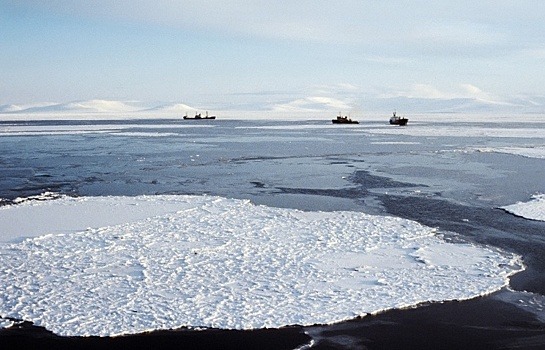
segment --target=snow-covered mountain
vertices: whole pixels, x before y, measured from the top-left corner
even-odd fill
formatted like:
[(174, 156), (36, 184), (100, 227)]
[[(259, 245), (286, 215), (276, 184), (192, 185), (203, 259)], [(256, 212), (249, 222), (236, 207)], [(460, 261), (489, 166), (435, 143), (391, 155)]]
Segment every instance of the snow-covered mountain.
[(172, 104), (160, 105), (158, 106), (145, 109), (147, 111), (155, 111), (174, 112), (178, 112), (182, 113), (190, 111), (193, 111), (197, 110), (193, 107), (180, 103), (175, 103), (177, 104)]
[(192, 107), (182, 104), (161, 105), (156, 107), (141, 102), (129, 101), (121, 101), (93, 99), (95, 100), (77, 101), (66, 103), (47, 103), (28, 105), (12, 105), (14, 104), (0, 106), (0, 113), (64, 113), (68, 112), (75, 113), (122, 113), (143, 111), (147, 110), (168, 111), (178, 111), (195, 110)]
[(334, 98), (321, 96), (314, 96), (310, 97), (302, 98), (287, 102), (273, 105), (271, 110), (278, 111), (295, 112), (299, 111), (303, 112), (318, 111), (343, 110), (349, 110), (354, 108), (349, 102)]
[(79, 101), (66, 103), (52, 104), (40, 106), (36, 106), (18, 110), (17, 112), (23, 112), (27, 113), (38, 112), (87, 112), (95, 113), (110, 112), (130, 112), (137, 111), (139, 108), (130, 105), (122, 101), (100, 100), (90, 100), (86, 101)]
[(206, 109), (192, 107), (186, 104), (180, 103), (166, 103), (162, 102), (150, 103), (135, 101), (122, 101), (93, 99), (95, 100), (77, 101), (66, 103), (44, 103), (25, 105), (8, 104), (0, 106), (0, 115), (4, 116), (3, 118), (11, 120), (19, 119), (40, 118), (53, 119), (57, 118), (64, 119), (95, 119), (144, 118), (177, 118), (182, 116), (187, 113), (193, 113), (197, 111), (205, 111)]
[(506, 101), (492, 101), (476, 98), (422, 98), (401, 96), (380, 98), (364, 98), (358, 99), (353, 97), (347, 98), (338, 97), (334, 98), (323, 96), (314, 96), (294, 99), (271, 105), (266, 109), (279, 112), (321, 112), (341, 111), (345, 112), (356, 111), (379, 113), (384, 113), (396, 110), (406, 113), (545, 113), (545, 97), (534, 97), (530, 98), (522, 97)]
[(0, 108), (0, 113), (12, 113), (17, 112), (26, 111), (34, 109), (45, 108), (56, 104), (54, 103), (38, 103), (34, 104), (27, 104), (23, 105), (17, 104), (11, 104), (1, 105)]
[(413, 113), (545, 113), (545, 98), (535, 98), (532, 100), (521, 98), (505, 102), (488, 101), (474, 98), (460, 98), (444, 99), (397, 97), (363, 100), (360, 106), (362, 110), (375, 111), (395, 110)]
[(96, 100), (79, 101), (64, 103), (39, 103), (26, 105), (8, 104), (0, 106), (0, 114), (19, 114), (24, 115), (28, 114), (75, 115), (106, 115), (119, 116), (139, 114), (143, 116), (153, 114), (159, 116), (174, 115), (178, 116), (187, 113), (209, 110), (229, 112), (244, 111), (284, 113), (292, 114), (297, 113), (332, 113), (357, 111), (364, 113), (371, 113), (390, 114), (394, 109), (404, 114), (409, 113), (545, 113), (545, 96), (520, 97), (506, 102), (489, 101), (475, 98), (422, 98), (401, 96), (395, 97), (375, 98), (363, 97), (359, 100), (353, 96), (349, 98), (324, 96), (318, 96), (298, 97), (291, 99), (285, 97), (276, 101), (272, 100), (254, 101), (250, 103), (235, 102), (204, 107), (194, 107), (181, 103), (146, 103), (135, 101)]

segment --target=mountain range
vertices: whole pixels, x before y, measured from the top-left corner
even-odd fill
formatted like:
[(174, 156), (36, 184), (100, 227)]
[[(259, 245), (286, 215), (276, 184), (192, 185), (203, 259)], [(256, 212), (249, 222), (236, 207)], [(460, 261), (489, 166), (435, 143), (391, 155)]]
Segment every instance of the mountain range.
[(23, 105), (8, 104), (0, 106), (0, 114), (25, 114), (30, 113), (65, 114), (69, 113), (80, 114), (120, 114), (143, 113), (191, 113), (200, 110), (232, 111), (236, 110), (253, 111), (270, 111), (290, 113), (305, 112), (314, 112), (363, 111), (384, 113), (396, 110), (406, 113), (545, 113), (545, 97), (534, 97), (530, 99), (521, 98), (506, 102), (496, 102), (470, 98), (459, 98), (443, 99), (399, 97), (376, 98), (354, 102), (348, 102), (342, 99), (319, 96), (312, 96), (285, 101), (262, 103), (258, 102), (242, 104), (219, 105), (204, 107), (194, 107), (181, 103), (146, 103), (135, 101), (93, 100), (71, 102), (67, 103), (42, 103)]

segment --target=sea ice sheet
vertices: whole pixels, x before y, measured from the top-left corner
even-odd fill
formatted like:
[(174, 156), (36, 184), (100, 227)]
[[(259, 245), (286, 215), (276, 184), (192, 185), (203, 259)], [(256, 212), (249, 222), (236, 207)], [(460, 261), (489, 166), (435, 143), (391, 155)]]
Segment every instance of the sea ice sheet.
[[(400, 308), (424, 302), (471, 298), (498, 290), (507, 284), (508, 277), (522, 268), (519, 258), (505, 252), (473, 245), (448, 243), (437, 236), (434, 229), (400, 218), (368, 215), (357, 212), (308, 212), (254, 205), (248, 201), (205, 196), (145, 196), (139, 197), (104, 197), (64, 198), (38, 204), (21, 203), (37, 209), (42, 205), (72, 206), (72, 213), (94, 201), (116, 203), (117, 208), (131, 208), (130, 203), (147, 201), (161, 207), (172, 201), (180, 205), (180, 210), (135, 221), (60, 234), (50, 234), (0, 246), (0, 285), (4, 289), (0, 296), (0, 313), (1, 317), (29, 320), (60, 335), (115, 335), (186, 326), (244, 329), (332, 323), (391, 308)], [(12, 206), (0, 210), (1, 216), (20, 207)], [(51, 216), (49, 220), (62, 222), (62, 216)]]
[(545, 159), (545, 146), (528, 146), (524, 147), (503, 147), (489, 148), (491, 147), (477, 149), (481, 152), (491, 152), (504, 153), (518, 155), (526, 157), (531, 158)]
[(545, 194), (535, 194), (529, 202), (518, 202), (518, 203), (502, 207), (505, 210), (515, 215), (523, 217), (528, 219), (541, 221), (545, 221)]

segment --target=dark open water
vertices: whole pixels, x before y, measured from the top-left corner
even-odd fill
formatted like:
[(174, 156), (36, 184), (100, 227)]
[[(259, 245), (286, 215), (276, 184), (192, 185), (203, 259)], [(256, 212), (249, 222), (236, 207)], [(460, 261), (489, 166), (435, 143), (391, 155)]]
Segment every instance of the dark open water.
[[(543, 139), (451, 136), (436, 137), (372, 134), (368, 130), (391, 127), (378, 123), (333, 126), (327, 121), (290, 122), (280, 121), (239, 121), (218, 119), (213, 121), (145, 120), (124, 121), (0, 122), (0, 130), (19, 128), (20, 134), (11, 132), (0, 137), (0, 197), (7, 201), (50, 191), (78, 196), (161, 194), (207, 194), (249, 199), (258, 204), (307, 210), (350, 210), (404, 217), (439, 229), (454, 239), (466, 239), (516, 252), (523, 256), (528, 269), (511, 279), (512, 292), (505, 290), (486, 297), (463, 302), (438, 303), (407, 310), (395, 310), (335, 325), (260, 331), (175, 331), (114, 338), (60, 338), (25, 324), (15, 329), (0, 331), (0, 344), (15, 346), (98, 348), (218, 348), (291, 349), (310, 344), (313, 349), (498, 349), (502, 348), (545, 349), (545, 222), (531, 221), (508, 214), (498, 207), (529, 199), (532, 194), (545, 192), (545, 160), (499, 153), (475, 152), (474, 148), (543, 144)], [(471, 122), (466, 128), (492, 127)], [(410, 123), (406, 128), (419, 128), (419, 123)]]

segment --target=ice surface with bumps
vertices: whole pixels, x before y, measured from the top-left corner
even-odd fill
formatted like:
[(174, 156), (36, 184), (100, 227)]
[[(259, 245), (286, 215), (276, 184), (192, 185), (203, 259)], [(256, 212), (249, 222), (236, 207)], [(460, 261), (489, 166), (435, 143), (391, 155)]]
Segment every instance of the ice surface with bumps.
[[(447, 243), (434, 229), (409, 220), (387, 216), (373, 216), (358, 212), (310, 212), (255, 205), (248, 201), (209, 196), (173, 196), (160, 195), (133, 197), (87, 197), (25, 202), (0, 208), (0, 221), (7, 225), (37, 212), (28, 230), (42, 230), (43, 234), (19, 232), (20, 237), (37, 236), (13, 241), (0, 244), (0, 284), (4, 289), (0, 297), (0, 314), (3, 318), (27, 320), (61, 335), (106, 336), (182, 327), (211, 327), (227, 329), (249, 329), (295, 325), (328, 324), (393, 308), (403, 308), (427, 301), (462, 300), (494, 292), (507, 284), (509, 276), (523, 269), (519, 257), (499, 250), (466, 243)], [(84, 221), (85, 228), (77, 225), (77, 217)]]

